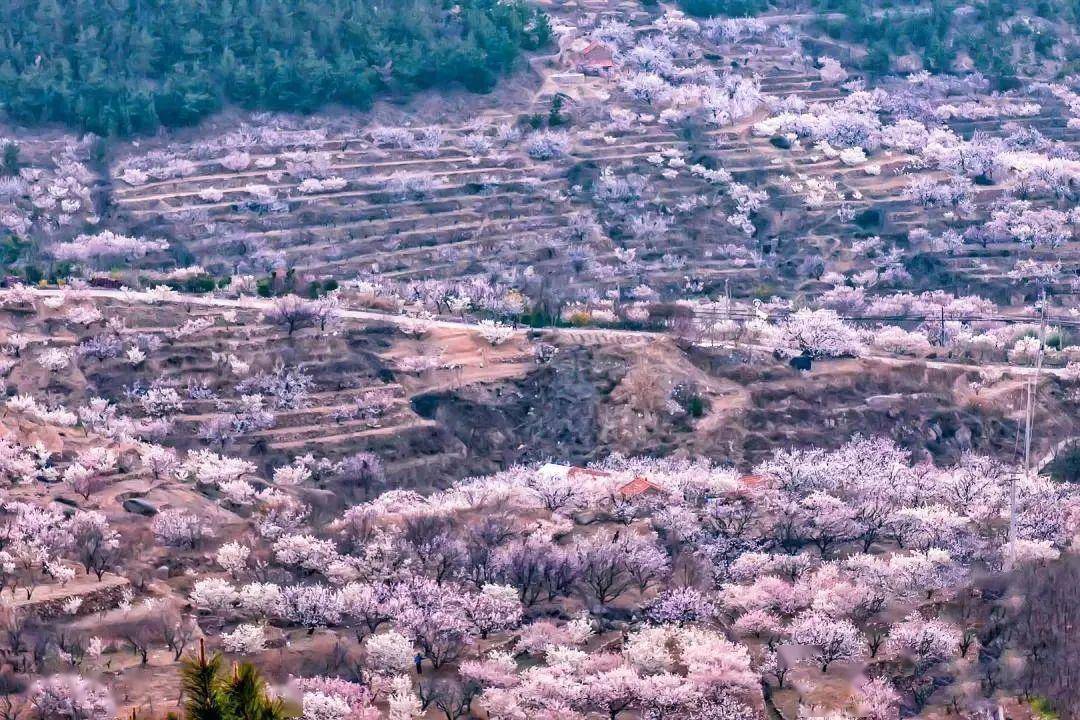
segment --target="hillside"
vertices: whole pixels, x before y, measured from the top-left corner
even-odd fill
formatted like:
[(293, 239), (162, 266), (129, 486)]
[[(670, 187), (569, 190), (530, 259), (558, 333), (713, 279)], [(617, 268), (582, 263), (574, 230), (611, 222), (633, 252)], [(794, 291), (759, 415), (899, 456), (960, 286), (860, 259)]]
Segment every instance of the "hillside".
[(537, 0), (44, 2), (0, 7), (0, 708), (0, 720), (894, 720), (1067, 720), (1080, 714), (1074, 626), (1080, 507), (1080, 85), (1076, 3), (709, 0)]

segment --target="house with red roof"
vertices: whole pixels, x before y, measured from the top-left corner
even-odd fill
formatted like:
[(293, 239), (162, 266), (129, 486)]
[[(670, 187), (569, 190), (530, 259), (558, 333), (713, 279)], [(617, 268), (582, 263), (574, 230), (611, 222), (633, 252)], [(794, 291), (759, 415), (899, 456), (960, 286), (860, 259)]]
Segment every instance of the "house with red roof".
[(587, 74), (598, 74), (610, 70), (614, 67), (613, 52), (609, 46), (597, 41), (592, 41), (579, 53), (578, 64), (579, 69)]
[(602, 42), (580, 38), (574, 38), (560, 53), (560, 58), (564, 66), (587, 75), (601, 75), (610, 72), (614, 67), (614, 53), (611, 47)]
[(667, 495), (666, 490), (643, 476), (639, 476), (618, 488), (619, 494), (625, 498), (635, 498), (650, 495)]

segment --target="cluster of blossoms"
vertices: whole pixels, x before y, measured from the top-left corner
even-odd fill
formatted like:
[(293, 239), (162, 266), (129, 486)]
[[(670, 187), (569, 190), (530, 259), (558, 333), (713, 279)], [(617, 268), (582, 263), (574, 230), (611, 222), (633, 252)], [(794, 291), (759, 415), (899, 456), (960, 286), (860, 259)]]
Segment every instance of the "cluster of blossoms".
[[(836, 450), (778, 450), (748, 476), (709, 463), (618, 457), (582, 472), (554, 464), (466, 480), (426, 497), (404, 490), (390, 490), (346, 510), (331, 524), (312, 528), (301, 514), (252, 540), (225, 542), (214, 555), (223, 573), (197, 576), (190, 588), (191, 604), (225, 624), (219, 643), (232, 653), (258, 655), (278, 627), (351, 629), (362, 671), (358, 683), (322, 678), (298, 679), (306, 714), (333, 719), (371, 710), (380, 696), (403, 708), (415, 708), (418, 698), (404, 675), (418, 662), (440, 668), (440, 678), (420, 687), (420, 700), (482, 709), (492, 719), (624, 717), (632, 713), (675, 718), (752, 716), (764, 681), (782, 688), (796, 663), (830, 675), (835, 667), (877, 663), (879, 675), (853, 688), (845, 703), (922, 709), (960, 675), (974, 672), (980, 635), (957, 610), (980, 573), (1040, 565), (1069, 549), (1080, 514), (1080, 497), (1070, 488), (1040, 478), (1016, 481), (1016, 541), (1006, 538), (1014, 469), (985, 457), (967, 455), (944, 469), (917, 462), (889, 440), (856, 438)], [(283, 487), (253, 495), (255, 525), (288, 506), (287, 494), (334, 469), (313, 459), (301, 460), (274, 475)], [(160, 540), (184, 548), (205, 541), (207, 533), (194, 515), (175, 510), (160, 513), (153, 523)], [(597, 633), (609, 637), (611, 611), (634, 606), (622, 637), (592, 650)], [(568, 619), (550, 613), (572, 596), (585, 600), (585, 611)], [(199, 466), (225, 460), (199, 454)], [(644, 481), (645, 493), (626, 491)]]
[[(614, 458), (585, 471), (550, 465), (464, 480), (426, 497), (400, 488), (383, 492), (385, 477), (377, 458), (365, 452), (336, 461), (303, 455), (275, 468), (268, 482), (254, 462), (205, 449), (179, 453), (120, 432), (134, 427), (108, 402), (95, 397), (77, 410), (84, 425), (131, 441), (147, 476), (190, 483), (200, 503), (214, 497), (251, 531), (216, 542), (217, 518), (201, 506), (164, 508), (146, 522), (158, 545), (191, 560), (195, 569), (182, 587), (217, 644), (230, 653), (257, 656), (291, 630), (325, 628), (354, 654), (355, 682), (300, 678), (304, 714), (334, 720), (359, 716), (386, 702), (408, 716), (422, 703), (478, 709), (491, 718), (748, 717), (760, 705), (762, 681), (781, 688), (796, 663), (813, 675), (873, 665), (877, 674), (842, 702), (919, 709), (942, 699), (941, 689), (976, 672), (982, 636), (958, 607), (981, 574), (1017, 571), (1051, 561), (1070, 548), (1080, 509), (1073, 489), (1039, 478), (1016, 481), (1016, 540), (1008, 543), (1005, 517), (1013, 489), (1014, 469), (972, 454), (943, 469), (917, 462), (887, 439), (856, 439), (837, 450), (775, 451), (749, 475), (703, 462)], [(758, 340), (784, 354), (847, 355), (872, 344), (904, 352), (929, 336), (892, 327), (868, 334), (843, 322), (840, 313), (925, 313), (929, 325), (943, 317), (947, 342), (959, 342), (958, 318), (994, 311), (980, 298), (930, 293), (871, 297), (864, 288), (844, 286), (827, 295), (824, 308), (794, 310), (778, 302), (760, 308), (777, 319), (752, 323)], [(30, 505), (8, 504), (0, 569), (5, 588), (69, 583), (77, 565), (99, 577), (115, 567), (125, 548), (103, 514), (78, 510), (70, 516)], [(0, 467), (9, 477), (52, 476), (88, 499), (122, 463), (113, 448), (86, 448), (58, 470), (46, 450), (0, 443)], [(282, 366), (270, 372), (246, 374), (236, 391), (265, 397), (281, 409), (302, 408), (311, 382), (299, 368)], [(195, 402), (219, 402), (212, 392), (193, 386), (186, 395), (159, 384), (129, 392), (149, 421), (158, 421)], [(418, 663), (437, 667), (440, 675), (416, 692), (407, 674)], [(150, 642), (135, 633), (124, 640), (144, 654)], [(504, 325), (484, 326), (493, 344), (507, 334)], [(376, 397), (369, 403), (381, 413), (393, 399)], [(27, 412), (33, 403), (15, 397), (8, 404)], [(172, 619), (165, 642), (180, 646)], [(646, 299), (654, 293), (644, 285), (629, 294)], [(131, 614), (152, 611), (129, 603)], [(477, 298), (491, 288), (477, 283)], [(212, 556), (213, 569), (198, 566)]]
[(81, 567), (87, 574), (94, 573), (100, 581), (104, 573), (115, 568), (122, 556), (121, 537), (117, 530), (112, 527), (105, 515), (97, 511), (76, 511), (68, 517), (58, 511), (21, 502), (9, 501), (3, 506), (7, 516), (3, 528), (6, 543), (0, 553), (0, 590), (22, 591), (28, 601), (38, 586), (49, 583), (63, 585), (76, 577), (76, 571), (71, 562)]
[[(1002, 134), (977, 131), (968, 136), (948, 124), (960, 119), (1023, 118), (1039, 115), (1043, 108), (1017, 93), (986, 97), (986, 81), (977, 75), (947, 79), (916, 72), (903, 83), (889, 82), (870, 90), (847, 85), (848, 93), (835, 100), (808, 104), (799, 98), (769, 99), (771, 116), (753, 125), (754, 134), (793, 149), (803, 149), (803, 142), (813, 145), (809, 159), (816, 161), (823, 156), (848, 166), (861, 165), (869, 175), (882, 173), (885, 161), (904, 159), (903, 165), (892, 164), (888, 170), (907, 176), (904, 197), (922, 206), (940, 210), (929, 217), (944, 226), (935, 229), (939, 235), (930, 245), (935, 251), (959, 254), (967, 244), (1020, 243), (1037, 252), (1054, 251), (1074, 239), (1076, 221), (1072, 207), (1080, 189), (1080, 162), (1067, 143), (1043, 135), (1038, 129), (1023, 123), (1004, 123)], [(912, 280), (901, 266), (895, 266), (863, 277), (866, 284), (903, 285)], [(802, 180), (788, 185), (803, 194), (808, 208), (820, 208), (831, 192)], [(1035, 88), (1073, 108), (1075, 96), (1061, 85)], [(988, 208), (979, 187), (988, 184), (1004, 190)], [(839, 78), (843, 71), (833, 61), (821, 58), (822, 72)], [(837, 212), (842, 222), (853, 220), (856, 214), (843, 204)], [(913, 239), (926, 231), (919, 227), (911, 232)], [(1016, 263), (1030, 262), (1021, 253)], [(1012, 276), (1006, 269), (1002, 281)]]
[(70, 242), (53, 246), (51, 253), (59, 260), (69, 260), (85, 263), (101, 263), (111, 261), (140, 259), (151, 253), (166, 250), (169, 244), (163, 240), (153, 240), (123, 235), (107, 230), (91, 235), (80, 235)]
[(696, 117), (713, 126), (726, 126), (751, 116), (764, 100), (757, 82), (751, 78), (729, 73), (719, 74), (709, 67), (698, 64), (691, 67), (681, 66), (679, 62), (700, 57), (711, 36), (741, 34), (744, 30), (731, 25), (707, 25), (704, 31), (699, 24), (674, 10), (668, 10), (655, 26), (662, 32), (635, 43), (631, 29), (616, 23), (603, 24), (592, 34), (595, 39), (615, 49), (614, 59), (621, 88), (633, 100), (649, 107), (662, 123), (675, 124)]
[[(85, 164), (87, 147), (86, 143), (70, 142), (54, 154), (55, 159), (53, 167), (21, 167), (14, 176), (0, 178), (0, 227), (17, 237), (28, 239), (32, 237), (55, 238), (67, 235), (81, 226), (97, 224), (100, 220), (96, 213), (91, 188), (94, 182), (94, 174)], [(7, 146), (10, 141), (0, 138), (0, 146)]]
[[(977, 295), (955, 295), (943, 291), (905, 292), (871, 295), (866, 284), (849, 285), (844, 277), (829, 273), (821, 279), (837, 283), (835, 287), (819, 295), (814, 308), (793, 309), (792, 302), (779, 298), (751, 307), (722, 307), (707, 303), (686, 303), (698, 319), (688, 331), (688, 339), (704, 342), (717, 339), (753, 341), (784, 357), (807, 355), (813, 357), (852, 357), (866, 355), (871, 348), (880, 352), (921, 357), (933, 352), (961, 359), (1032, 365), (1040, 352), (1046, 364), (1061, 367), (1080, 359), (1080, 345), (1040, 343), (1037, 317), (1007, 317), (993, 302)], [(731, 313), (732, 320), (716, 323), (714, 313)], [(1060, 335), (1059, 329), (1052, 326), (1047, 330), (1050, 335)]]

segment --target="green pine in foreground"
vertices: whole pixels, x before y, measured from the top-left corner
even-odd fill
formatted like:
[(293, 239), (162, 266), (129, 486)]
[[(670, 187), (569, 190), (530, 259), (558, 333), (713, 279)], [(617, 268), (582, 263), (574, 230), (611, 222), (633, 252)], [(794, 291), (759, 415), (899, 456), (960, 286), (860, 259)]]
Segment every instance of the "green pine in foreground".
[(249, 663), (236, 664), (229, 673), (224, 673), (222, 657), (216, 653), (208, 657), (201, 642), (199, 654), (185, 659), (181, 670), (185, 720), (287, 720), (297, 715), (282, 700), (271, 696), (263, 679), (257, 668)]

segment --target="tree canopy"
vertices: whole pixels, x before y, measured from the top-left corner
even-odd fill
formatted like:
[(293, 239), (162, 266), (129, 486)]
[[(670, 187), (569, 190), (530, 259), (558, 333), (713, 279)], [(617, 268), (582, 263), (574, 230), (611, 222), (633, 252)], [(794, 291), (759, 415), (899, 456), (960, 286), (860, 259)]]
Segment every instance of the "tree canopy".
[(331, 101), (365, 109), (378, 92), (406, 92), (458, 82), (474, 92), (489, 92), (499, 75), (511, 69), (522, 50), (539, 48), (551, 38), (546, 16), (519, 0), (385, 0), (183, 0), (44, 0), (34, 3), (4, 3), (0, 10), (0, 104), (12, 120), (28, 123), (63, 122), (103, 135), (124, 135), (192, 124), (231, 102), (250, 109), (310, 112)]

